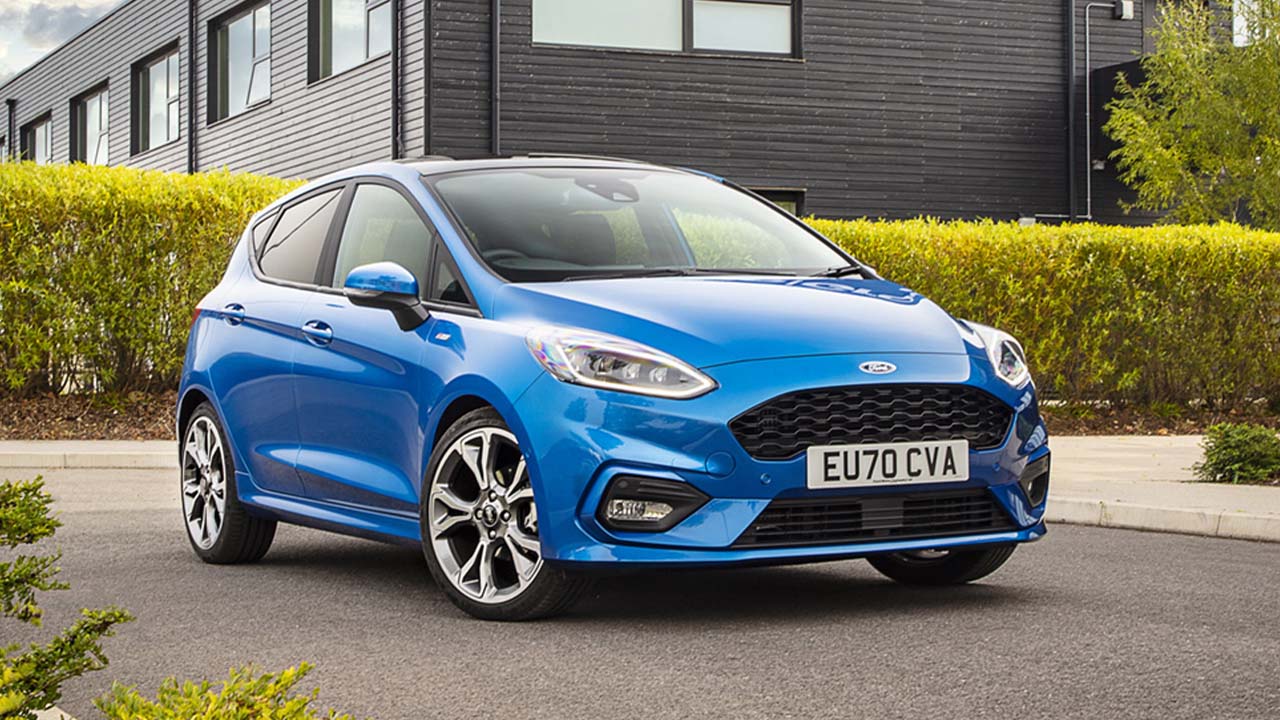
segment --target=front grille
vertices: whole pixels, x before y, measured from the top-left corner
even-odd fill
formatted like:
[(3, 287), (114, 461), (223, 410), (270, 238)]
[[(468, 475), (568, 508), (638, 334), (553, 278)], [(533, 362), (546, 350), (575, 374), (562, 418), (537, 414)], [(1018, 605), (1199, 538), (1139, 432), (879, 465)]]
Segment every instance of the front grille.
[(774, 547), (841, 544), (892, 539), (933, 538), (1014, 530), (1015, 526), (1009, 516), (985, 489), (913, 495), (890, 495), (817, 499), (774, 500), (735, 542), (733, 547)]
[(1013, 416), (1013, 408), (978, 388), (962, 385), (862, 385), (800, 391), (778, 397), (742, 414), (730, 423), (730, 429), (748, 453), (760, 460), (783, 460), (793, 457), (811, 446), (823, 445), (967, 439), (972, 449), (982, 450), (997, 447), (1003, 442)]

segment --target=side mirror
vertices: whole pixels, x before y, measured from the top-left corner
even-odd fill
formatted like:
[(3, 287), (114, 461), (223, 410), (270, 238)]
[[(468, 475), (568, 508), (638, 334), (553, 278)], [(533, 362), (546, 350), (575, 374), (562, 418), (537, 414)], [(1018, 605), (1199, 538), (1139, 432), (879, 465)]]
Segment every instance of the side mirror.
[(410, 331), (420, 326), (429, 316), (428, 309), (420, 302), (418, 282), (414, 275), (402, 266), (393, 262), (386, 261), (359, 266), (351, 271), (344, 282), (344, 294), (354, 305), (391, 310), (401, 330)]

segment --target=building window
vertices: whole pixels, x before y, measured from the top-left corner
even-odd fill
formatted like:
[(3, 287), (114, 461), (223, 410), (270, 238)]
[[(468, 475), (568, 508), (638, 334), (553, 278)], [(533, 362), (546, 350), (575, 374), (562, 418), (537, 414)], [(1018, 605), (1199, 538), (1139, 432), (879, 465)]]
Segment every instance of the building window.
[(694, 50), (729, 51), (788, 55), (792, 53), (792, 21), (793, 11), (790, 2), (751, 2), (716, 0), (694, 0), (692, 24)]
[(81, 96), (72, 102), (71, 113), (72, 128), (71, 143), (71, 160), (105, 166), (109, 161), (109, 139), (108, 96), (106, 87), (102, 87)]
[(1233, 32), (1234, 44), (1239, 47), (1247, 46), (1253, 42), (1253, 26), (1257, 20), (1258, 4), (1257, 0), (1233, 0), (1232, 14), (1233, 18)]
[(7, 138), (0, 136), (0, 163), (9, 162), (9, 153), (7, 141)]
[(21, 148), (22, 158), (43, 166), (52, 162), (51, 145), (51, 118), (47, 114), (23, 127), (21, 134)]
[(756, 193), (795, 216), (800, 217), (805, 213), (805, 191), (800, 189), (761, 188), (752, 190)]
[(271, 94), (271, 49), (270, 4), (263, 4), (215, 23), (210, 46), (213, 50), (210, 71), (213, 121), (236, 115), (253, 106), (269, 99)]
[(691, 52), (724, 52), (791, 56), (797, 54), (794, 30), (800, 6), (792, 0), (533, 0), (532, 39), (536, 43)]
[(136, 154), (178, 139), (180, 135), (180, 88), (179, 53), (177, 48), (172, 48), (161, 55), (135, 65), (133, 76), (133, 128), (132, 151)]
[(311, 0), (311, 38), (310, 79), (314, 81), (348, 70), (368, 60), (390, 52), (392, 36), (391, 0)]

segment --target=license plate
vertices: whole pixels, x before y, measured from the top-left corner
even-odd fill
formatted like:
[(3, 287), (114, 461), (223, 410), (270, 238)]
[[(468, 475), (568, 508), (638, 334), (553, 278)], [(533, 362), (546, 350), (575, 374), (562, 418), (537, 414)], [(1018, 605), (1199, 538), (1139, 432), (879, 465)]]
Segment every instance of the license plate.
[(809, 489), (820, 489), (904, 485), (953, 482), (962, 482), (969, 479), (968, 440), (953, 440), (870, 444), (818, 446), (807, 448), (807, 485)]

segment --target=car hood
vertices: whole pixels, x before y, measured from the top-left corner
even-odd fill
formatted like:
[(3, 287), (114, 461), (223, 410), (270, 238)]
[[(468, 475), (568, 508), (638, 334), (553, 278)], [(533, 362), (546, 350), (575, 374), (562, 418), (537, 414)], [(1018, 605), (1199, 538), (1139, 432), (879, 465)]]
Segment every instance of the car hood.
[(769, 358), (852, 353), (967, 353), (955, 321), (933, 302), (906, 288), (884, 280), (701, 276), (668, 278), (641, 278), (505, 285), (494, 299), (493, 318), (502, 321), (581, 328), (615, 335), (662, 350), (698, 367)]

